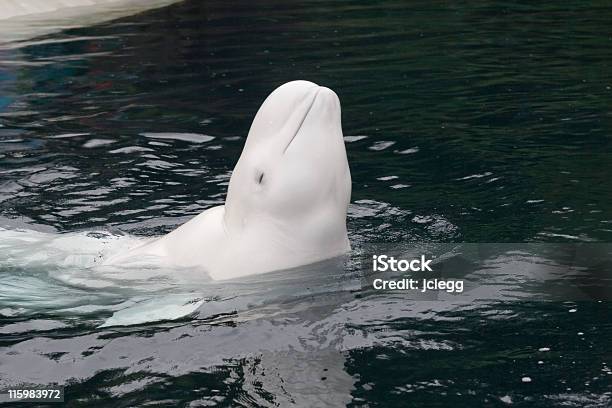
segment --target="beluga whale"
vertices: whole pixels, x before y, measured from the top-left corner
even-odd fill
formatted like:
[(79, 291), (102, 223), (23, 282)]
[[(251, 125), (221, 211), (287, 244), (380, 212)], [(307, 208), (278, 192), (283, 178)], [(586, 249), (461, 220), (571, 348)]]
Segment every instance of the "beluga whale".
[(340, 256), (351, 250), (346, 225), (346, 215), (351, 193), (351, 178), (341, 126), (341, 110), (338, 97), (332, 90), (308, 81), (299, 80), (287, 83), (274, 90), (261, 105), (252, 123), (242, 152), (231, 176), (225, 204), (208, 209), (166, 235), (149, 241), (140, 246), (108, 258), (104, 263), (108, 265), (124, 265), (131, 260), (151, 256), (164, 266), (202, 268), (212, 279), (221, 280), (297, 267)]

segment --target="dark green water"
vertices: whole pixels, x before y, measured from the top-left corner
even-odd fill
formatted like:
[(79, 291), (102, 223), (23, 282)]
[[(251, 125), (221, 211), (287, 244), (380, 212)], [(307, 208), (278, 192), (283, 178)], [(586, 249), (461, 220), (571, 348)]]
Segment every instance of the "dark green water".
[[(231, 2), (193, 0), (94, 26), (60, 32), (22, 44), (0, 47), (0, 225), (63, 232), (111, 228), (142, 235), (160, 235), (224, 199), (227, 183), (257, 108), (272, 89), (289, 80), (307, 79), (332, 88), (340, 97), (354, 189), (348, 222), (353, 247), (382, 242), (609, 242), (612, 238), (612, 7), (605, 2), (567, 2), (551, 5), (486, 1), (476, 2)], [(95, 328), (110, 312), (96, 312), (85, 317), (60, 315), (51, 308), (20, 314), (16, 305), (0, 302), (0, 388), (21, 383), (66, 383), (67, 406), (318, 406), (612, 406), (611, 303), (594, 301), (540, 302), (538, 293), (525, 291), (524, 301), (491, 301), (460, 305), (432, 302), (411, 302), (400, 296), (351, 289), (261, 300), (266, 290), (238, 312), (121, 329)], [(0, 265), (0, 277), (46, 274), (46, 270), (14, 266)], [(172, 133), (171, 139), (152, 138), (151, 133)]]

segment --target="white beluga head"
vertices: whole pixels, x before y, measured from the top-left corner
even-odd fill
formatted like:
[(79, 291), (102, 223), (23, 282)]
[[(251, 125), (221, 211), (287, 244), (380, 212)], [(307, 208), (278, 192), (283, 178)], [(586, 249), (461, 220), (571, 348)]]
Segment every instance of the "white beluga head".
[(292, 81), (281, 86), (271, 93), (261, 106), (252, 123), (244, 149), (231, 177), (225, 207), (224, 221), (229, 234), (247, 234), (252, 229), (275, 241), (277, 245), (285, 246), (299, 252), (320, 255), (315, 257), (321, 259), (345, 252), (349, 247), (346, 229), (346, 215), (351, 193), (351, 180), (342, 132), (340, 103), (336, 94), (328, 88), (306, 81)]
[(341, 115), (338, 97), (330, 89), (305, 81), (295, 81), (282, 85), (269, 95), (255, 116), (242, 153), (230, 179), (225, 205), (210, 208), (165, 236), (108, 259), (105, 264), (120, 264), (153, 256), (166, 266), (201, 267), (214, 279), (226, 279), (301, 266), (339, 256), (350, 250), (346, 226), (346, 215), (351, 193), (351, 180), (341, 127)]

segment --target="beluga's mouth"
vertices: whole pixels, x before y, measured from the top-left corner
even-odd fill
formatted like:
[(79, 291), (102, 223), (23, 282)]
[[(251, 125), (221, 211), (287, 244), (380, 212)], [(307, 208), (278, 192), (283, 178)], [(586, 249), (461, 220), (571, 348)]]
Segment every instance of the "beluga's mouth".
[(305, 121), (312, 109), (316, 101), (318, 95), (322, 87), (318, 86), (317, 85), (316, 90), (316, 91), (307, 109), (302, 118), (298, 123), (297, 127), (283, 151), (283, 154), (285, 154), (287, 150), (296, 137), (299, 133)]

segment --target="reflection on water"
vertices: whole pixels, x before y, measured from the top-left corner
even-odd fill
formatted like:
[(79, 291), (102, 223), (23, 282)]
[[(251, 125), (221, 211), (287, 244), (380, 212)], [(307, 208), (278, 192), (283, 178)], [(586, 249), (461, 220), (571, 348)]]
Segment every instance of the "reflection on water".
[[(608, 18), (612, 10), (605, 2), (520, 5), (491, 1), (476, 4), (386, 1), (382, 3), (358, 2), (232, 2), (190, 0), (90, 27), (66, 30), (0, 46), (0, 228), (36, 230), (51, 234), (98, 230), (146, 235), (165, 233), (205, 209), (223, 202), (230, 175), (258, 106), (273, 88), (292, 79), (308, 79), (336, 90), (343, 106), (343, 125), (354, 184), (349, 217), (350, 238), (357, 251), (372, 242), (492, 242), (609, 241), (612, 236), (610, 107), (612, 103)], [(9, 260), (7, 239), (0, 242), (0, 277), (39, 308), (23, 311), (7, 285), (1, 290), (0, 385), (72, 381), (67, 393), (78, 406), (112, 397), (126, 406), (146, 403), (236, 406), (296, 405), (492, 405), (601, 406), (610, 405), (609, 303), (484, 302), (467, 305), (411, 301), (399, 294), (370, 293), (353, 284), (354, 265), (326, 280), (319, 275), (300, 284), (271, 274), (270, 283), (218, 286), (203, 294), (171, 280), (146, 285), (118, 284), (112, 290), (82, 286), (94, 282), (82, 267), (55, 262), (23, 264), (25, 255), (58, 253), (34, 251)], [(205, 303), (178, 321), (120, 328), (97, 328), (112, 315), (155, 297), (160, 292), (156, 318), (191, 300)], [(79, 240), (78, 250), (95, 259), (102, 237)], [(54, 301), (67, 299), (64, 314)]]

